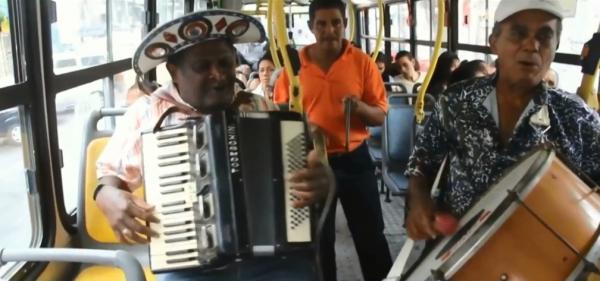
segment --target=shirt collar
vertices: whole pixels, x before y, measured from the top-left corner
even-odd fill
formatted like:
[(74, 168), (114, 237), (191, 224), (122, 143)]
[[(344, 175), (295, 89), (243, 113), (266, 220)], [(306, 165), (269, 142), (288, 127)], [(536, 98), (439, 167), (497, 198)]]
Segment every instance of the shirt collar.
[[(344, 39), (342, 40), (343, 48), (344, 48), (342, 54), (338, 59), (345, 60), (349, 58), (350, 58), (349, 54), (351, 54), (354, 48), (350, 41), (346, 40), (348, 39)], [(303, 48), (300, 52), (300, 56), (301, 66), (304, 67), (311, 63), (308, 54), (309, 47), (310, 49), (316, 45), (314, 43)]]

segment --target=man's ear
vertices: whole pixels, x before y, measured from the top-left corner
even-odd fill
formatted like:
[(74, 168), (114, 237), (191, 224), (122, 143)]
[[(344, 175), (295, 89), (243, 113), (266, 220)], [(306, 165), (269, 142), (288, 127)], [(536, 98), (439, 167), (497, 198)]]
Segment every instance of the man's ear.
[(488, 38), (488, 40), (491, 52), (494, 54), (497, 54), (497, 49), (496, 44), (497, 40), (497, 36), (492, 34)]
[(178, 73), (177, 68), (174, 64), (168, 63), (166, 63), (166, 67), (168, 72), (169, 72), (172, 81), (176, 81), (177, 73)]

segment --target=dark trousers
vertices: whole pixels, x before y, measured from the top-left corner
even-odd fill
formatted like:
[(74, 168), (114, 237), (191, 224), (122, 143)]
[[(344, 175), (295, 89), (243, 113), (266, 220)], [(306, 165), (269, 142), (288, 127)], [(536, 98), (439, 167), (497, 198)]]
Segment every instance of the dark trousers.
[[(369, 156), (367, 146), (363, 143), (360, 147), (351, 152), (335, 156), (330, 156), (329, 161), (335, 175), (337, 184), (337, 195), (341, 203), (348, 222), (348, 226), (353, 238), (363, 274), (364, 281), (379, 281), (386, 277), (391, 267), (392, 262), (386, 238), (383, 233), (384, 225), (376, 178), (374, 174), (374, 167)], [(336, 274), (335, 243), (335, 222), (336, 204), (333, 204), (324, 227), (321, 248), (321, 255), (323, 275), (326, 281), (337, 281)]]

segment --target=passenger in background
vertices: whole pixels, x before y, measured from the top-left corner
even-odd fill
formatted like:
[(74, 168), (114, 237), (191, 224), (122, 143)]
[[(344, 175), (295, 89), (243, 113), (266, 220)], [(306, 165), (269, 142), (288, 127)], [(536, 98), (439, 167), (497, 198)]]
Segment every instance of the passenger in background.
[(403, 84), (406, 88), (409, 93), (413, 92), (414, 85), (417, 83), (422, 83), (425, 75), (422, 75), (417, 69), (417, 63), (415, 59), (410, 52), (406, 51), (401, 51), (397, 53), (395, 58), (395, 62), (398, 72), (399, 72), (397, 76), (393, 77), (395, 82), (399, 82)]
[[(390, 83), (395, 82), (393, 78), (390, 74), (388, 68), (387, 70), (387, 66), (389, 63), (386, 55), (380, 52), (377, 56), (375, 60), (378, 69), (384, 83)], [(389, 85), (385, 85), (386, 91), (392, 91), (392, 87)], [(372, 53), (370, 56), (372, 57)]]
[(246, 64), (240, 64), (236, 69), (236, 77), (239, 81), (243, 82), (244, 85), (247, 85), (249, 76), (252, 70), (250, 66)]
[(559, 79), (558, 73), (553, 69), (551, 67), (547, 72), (543, 79), (547, 86), (551, 88), (556, 88), (558, 87)]
[(485, 62), (481, 60), (473, 60), (471, 61), (464, 61), (452, 72), (448, 81), (447, 85), (451, 85), (460, 81), (467, 80), (478, 77), (482, 77), (486, 76), (490, 74), (487, 66)]
[(432, 77), (430, 83), (426, 92), (432, 95), (436, 98), (447, 88), (448, 82), (453, 71), (459, 66), (460, 62), (458, 56), (452, 52), (448, 51), (442, 53), (439, 57)]
[(268, 88), (268, 84), (272, 74), (275, 69), (275, 65), (271, 56), (270, 52), (266, 52), (263, 56), (259, 61), (258, 65), (259, 83), (251, 92), (258, 95), (265, 97), (271, 96), (270, 90)]
[[(349, 41), (344, 39), (344, 31), (348, 20), (344, 17), (346, 9), (343, 0), (313, 0), (309, 8), (309, 26), (316, 38), (316, 43), (303, 48), (300, 53), (301, 68), (299, 74), (299, 78), (303, 91), (303, 104), (309, 120), (321, 128), (328, 138), (327, 148), (329, 161), (335, 175), (337, 184), (337, 194), (343, 207), (359, 258), (364, 280), (369, 281), (379, 281), (386, 277), (392, 263), (387, 241), (383, 233), (384, 223), (374, 167), (365, 142), (369, 136), (366, 126), (378, 126), (383, 123), (387, 109), (387, 103), (384, 85), (376, 65), (363, 51), (351, 45)], [(335, 210), (337, 204), (333, 204), (325, 225), (322, 240), (321, 253), (325, 281), (336, 281), (335, 234)], [(278, 103), (287, 103), (289, 96), (289, 78), (285, 72), (276, 83), (274, 100)], [(344, 100), (349, 100), (352, 106), (352, 114), (349, 138), (349, 147), (345, 148)]]

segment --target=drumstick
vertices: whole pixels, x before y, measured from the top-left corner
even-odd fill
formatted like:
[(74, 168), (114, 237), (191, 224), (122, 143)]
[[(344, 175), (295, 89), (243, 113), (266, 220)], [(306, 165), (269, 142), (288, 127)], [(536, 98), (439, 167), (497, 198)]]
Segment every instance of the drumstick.
[(399, 281), (401, 276), (403, 272), (409, 257), (414, 247), (414, 240), (407, 238), (403, 246), (394, 263), (387, 276), (383, 281)]

